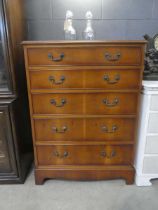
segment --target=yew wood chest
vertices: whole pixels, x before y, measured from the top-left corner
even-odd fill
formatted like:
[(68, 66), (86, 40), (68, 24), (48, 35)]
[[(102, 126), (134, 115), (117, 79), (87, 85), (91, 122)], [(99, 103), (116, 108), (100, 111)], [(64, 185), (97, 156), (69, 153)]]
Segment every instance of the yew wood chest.
[(137, 127), (137, 120), (139, 108), (139, 97), (141, 86), (143, 67), (144, 69), (144, 55), (145, 41), (115, 41), (111, 42), (99, 41), (75, 41), (71, 42), (67, 41), (39, 41), (37, 42), (24, 42), (25, 59), (31, 118), (32, 124), (32, 132), (34, 143), (35, 165), (35, 176), (36, 184), (42, 184), (44, 180), (48, 178), (82, 180), (91, 180), (112, 179), (121, 178), (125, 179), (127, 184), (132, 184), (134, 179), (135, 170), (133, 166)]

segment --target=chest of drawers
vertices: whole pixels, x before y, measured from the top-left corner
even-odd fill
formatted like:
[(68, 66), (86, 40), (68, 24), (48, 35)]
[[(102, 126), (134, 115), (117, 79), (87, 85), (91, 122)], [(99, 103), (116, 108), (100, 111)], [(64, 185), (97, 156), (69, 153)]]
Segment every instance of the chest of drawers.
[(116, 41), (112, 42), (98, 41), (87, 42), (81, 41), (76, 41), (72, 42), (66, 41), (55, 41), (53, 42), (24, 42), (25, 61), (30, 105), (30, 112), (32, 123), (32, 131), (34, 143), (35, 165), (35, 174), (36, 184), (42, 184), (45, 178), (49, 178), (83, 180), (94, 180), (124, 178), (128, 184), (133, 183), (134, 175), (135, 171), (133, 165), (138, 109), (144, 59), (144, 53), (145, 41)]

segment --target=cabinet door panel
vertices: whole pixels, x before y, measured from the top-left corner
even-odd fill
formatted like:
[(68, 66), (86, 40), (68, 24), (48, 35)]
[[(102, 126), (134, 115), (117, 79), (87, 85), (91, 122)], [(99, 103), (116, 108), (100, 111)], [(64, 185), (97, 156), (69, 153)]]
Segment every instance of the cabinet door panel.
[(9, 58), (7, 45), (6, 32), (6, 27), (4, 17), (3, 4), (1, 0), (0, 2), (0, 94), (4, 94), (5, 93), (10, 92), (11, 88), (11, 85), (9, 77), (10, 71)]
[(12, 175), (17, 173), (16, 168), (16, 164), (15, 160), (14, 149), (12, 133), (9, 116), (9, 111), (7, 107), (4, 107), (0, 106), (0, 177), (4, 175), (5, 174)]
[[(9, 156), (6, 143), (5, 140), (5, 134), (3, 130), (3, 126), (1, 126), (0, 129), (0, 173), (9, 172), (11, 171), (11, 167), (9, 159)], [(1, 112), (0, 113), (0, 125), (2, 125), (2, 121)]]

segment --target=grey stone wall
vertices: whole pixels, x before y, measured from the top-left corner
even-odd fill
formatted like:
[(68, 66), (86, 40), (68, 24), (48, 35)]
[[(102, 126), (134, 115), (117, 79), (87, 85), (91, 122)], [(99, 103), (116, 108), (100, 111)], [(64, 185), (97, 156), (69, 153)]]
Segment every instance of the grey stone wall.
[(24, 0), (25, 8), (25, 17), (27, 22), (28, 30), (28, 40), (37, 40), (64, 39), (63, 27), (65, 16), (66, 10), (71, 9), (74, 13), (74, 25), (76, 29), (77, 33), (77, 38), (82, 40), (82, 32), (85, 27), (85, 14), (87, 10), (91, 10), (94, 16), (93, 27), (96, 33), (96, 39), (138, 39), (142, 39), (142, 36), (147, 33), (152, 36), (156, 33), (158, 33), (158, 0)]

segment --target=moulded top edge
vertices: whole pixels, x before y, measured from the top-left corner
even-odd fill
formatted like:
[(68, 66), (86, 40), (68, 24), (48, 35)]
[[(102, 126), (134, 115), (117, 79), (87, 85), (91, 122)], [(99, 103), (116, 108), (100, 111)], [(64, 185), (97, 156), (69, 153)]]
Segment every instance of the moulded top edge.
[(38, 45), (55, 44), (91, 44), (89, 43), (96, 44), (145, 44), (148, 42), (145, 40), (89, 40), (91, 41), (83, 40), (76, 40), (72, 41), (71, 39), (71, 41), (65, 40), (46, 40), (42, 41), (24, 41), (23, 40), (22, 45)]
[(149, 81), (143, 80), (142, 84), (143, 88), (143, 89), (148, 90), (157, 90), (158, 92), (158, 81)]

